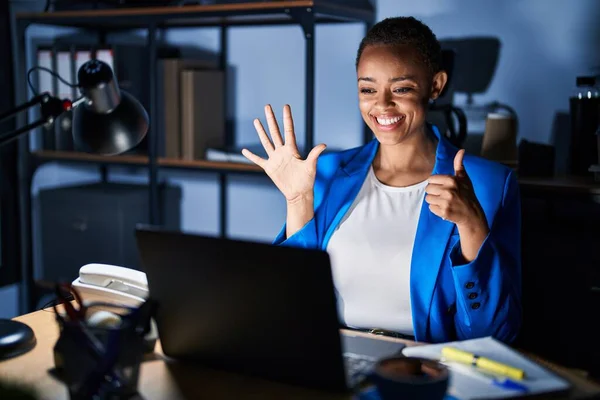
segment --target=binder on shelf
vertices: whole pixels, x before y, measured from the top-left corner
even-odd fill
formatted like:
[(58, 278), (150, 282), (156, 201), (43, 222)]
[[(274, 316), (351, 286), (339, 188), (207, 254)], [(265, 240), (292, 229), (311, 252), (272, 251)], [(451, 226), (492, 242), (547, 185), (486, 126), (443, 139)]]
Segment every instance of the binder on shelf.
[[(55, 92), (53, 82), (53, 76), (47, 71), (39, 69), (37, 72), (37, 84), (36, 91), (39, 93), (47, 92), (54, 96)], [(55, 150), (55, 140), (54, 125), (49, 126), (42, 126), (39, 131), (40, 145), (45, 150)], [(53, 70), (53, 52), (51, 48), (41, 47), (41, 46), (36, 49), (37, 66), (43, 67), (48, 69)]]
[(159, 103), (158, 121), (159, 139), (159, 156), (169, 158), (179, 159), (183, 157), (182, 148), (182, 126), (181, 122), (183, 118), (181, 92), (181, 73), (183, 70), (196, 69), (214, 69), (216, 65), (212, 62), (198, 59), (176, 58), (163, 58), (158, 60), (158, 76), (157, 83)]
[[(72, 133), (72, 111), (66, 111), (54, 121), (55, 135), (55, 149), (61, 151), (72, 151), (74, 148)], [(59, 49), (56, 53), (56, 72), (61, 78), (70, 83), (77, 82), (73, 79), (74, 73), (74, 63), (72, 54), (75, 50), (71, 49)], [(72, 87), (64, 83), (55, 76), (52, 77), (56, 81), (57, 93), (58, 97), (62, 99), (74, 100), (76, 94)]]
[(182, 159), (187, 160), (200, 160), (205, 159), (207, 149), (211, 147), (224, 147), (225, 139), (224, 81), (224, 72), (220, 70), (209, 70), (189, 69), (181, 72), (181, 82), (182, 138)]
[(100, 61), (104, 62), (110, 66), (113, 71), (115, 70), (114, 59), (114, 53), (112, 49), (110, 48), (100, 48), (96, 50), (95, 51), (95, 56), (94, 58)]
[(75, 56), (74, 81), (76, 81), (77, 76), (77, 72), (83, 64), (91, 59), (92, 59), (92, 51), (90, 50), (83, 50), (79, 49), (75, 51)]
[[(76, 64), (76, 57), (80, 52), (77, 47), (51, 43), (36, 45), (36, 65), (49, 69), (51, 73), (45, 70), (38, 70), (37, 81), (34, 85), (38, 93), (47, 92), (62, 99), (75, 100), (79, 95), (78, 89), (65, 83), (52, 73), (57, 74), (67, 82), (74, 85), (77, 81), (76, 75), (78, 68), (84, 61)], [(51, 124), (40, 128), (41, 140), (38, 147), (42, 150), (74, 151), (72, 132), (72, 112), (68, 111), (64, 113)]]

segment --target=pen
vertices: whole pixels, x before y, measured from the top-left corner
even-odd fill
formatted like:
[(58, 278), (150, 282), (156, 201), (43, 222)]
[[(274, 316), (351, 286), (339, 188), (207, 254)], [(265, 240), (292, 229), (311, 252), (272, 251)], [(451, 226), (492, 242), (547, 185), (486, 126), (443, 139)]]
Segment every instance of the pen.
[(520, 369), (504, 364), (494, 360), (471, 353), (452, 347), (442, 347), (442, 357), (449, 360), (472, 365), (487, 371), (510, 378), (520, 380), (524, 378), (524, 371)]
[(491, 381), (495, 385), (506, 389), (515, 390), (523, 392), (527, 392), (528, 388), (524, 385), (516, 381), (506, 378), (496, 378)]
[(527, 386), (517, 381), (504, 377), (497, 377), (480, 371), (471, 366), (464, 365), (457, 362), (443, 362), (447, 365), (454, 371), (460, 373), (476, 378), (485, 382), (504, 389), (522, 392), (528, 392), (529, 390)]

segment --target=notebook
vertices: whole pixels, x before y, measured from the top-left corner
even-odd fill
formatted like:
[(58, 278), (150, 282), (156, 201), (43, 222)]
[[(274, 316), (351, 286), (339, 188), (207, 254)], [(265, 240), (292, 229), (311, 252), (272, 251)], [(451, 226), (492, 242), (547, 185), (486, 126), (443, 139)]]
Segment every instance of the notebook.
[(534, 395), (564, 392), (569, 390), (571, 386), (569, 382), (539, 365), (510, 347), (492, 337), (485, 337), (476, 339), (419, 346), (409, 346), (402, 350), (404, 355), (412, 357), (419, 357), (439, 360), (441, 356), (441, 349), (446, 346), (451, 346), (522, 369), (525, 373), (525, 378), (519, 382), (527, 387), (528, 393), (522, 393), (493, 385), (489, 381), (489, 379), (477, 373), (476, 369), (462, 364), (450, 363), (450, 384), (447, 398), (452, 399), (479, 399), (484, 398), (489, 399), (512, 398), (525, 395), (529, 396)]

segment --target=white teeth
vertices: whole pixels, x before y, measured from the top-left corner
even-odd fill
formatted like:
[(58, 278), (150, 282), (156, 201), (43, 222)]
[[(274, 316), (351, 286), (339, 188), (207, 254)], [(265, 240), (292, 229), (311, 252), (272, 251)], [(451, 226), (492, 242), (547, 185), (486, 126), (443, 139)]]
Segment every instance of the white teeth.
[(402, 118), (403, 117), (384, 118), (380, 117), (376, 117), (377, 122), (381, 125), (389, 125), (394, 124), (401, 120)]

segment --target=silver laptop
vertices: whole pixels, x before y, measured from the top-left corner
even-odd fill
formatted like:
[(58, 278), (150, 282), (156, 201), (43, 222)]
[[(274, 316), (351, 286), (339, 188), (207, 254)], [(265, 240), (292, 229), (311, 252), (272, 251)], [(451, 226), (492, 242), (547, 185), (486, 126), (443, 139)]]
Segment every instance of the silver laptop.
[(163, 352), (175, 359), (307, 387), (338, 391), (350, 391), (378, 358), (399, 353), (404, 344), (351, 335), (341, 334), (329, 257), (325, 251), (303, 249), (237, 240), (225, 239), (140, 226), (136, 231), (138, 250), (148, 281), (150, 298), (158, 303), (156, 321)]

